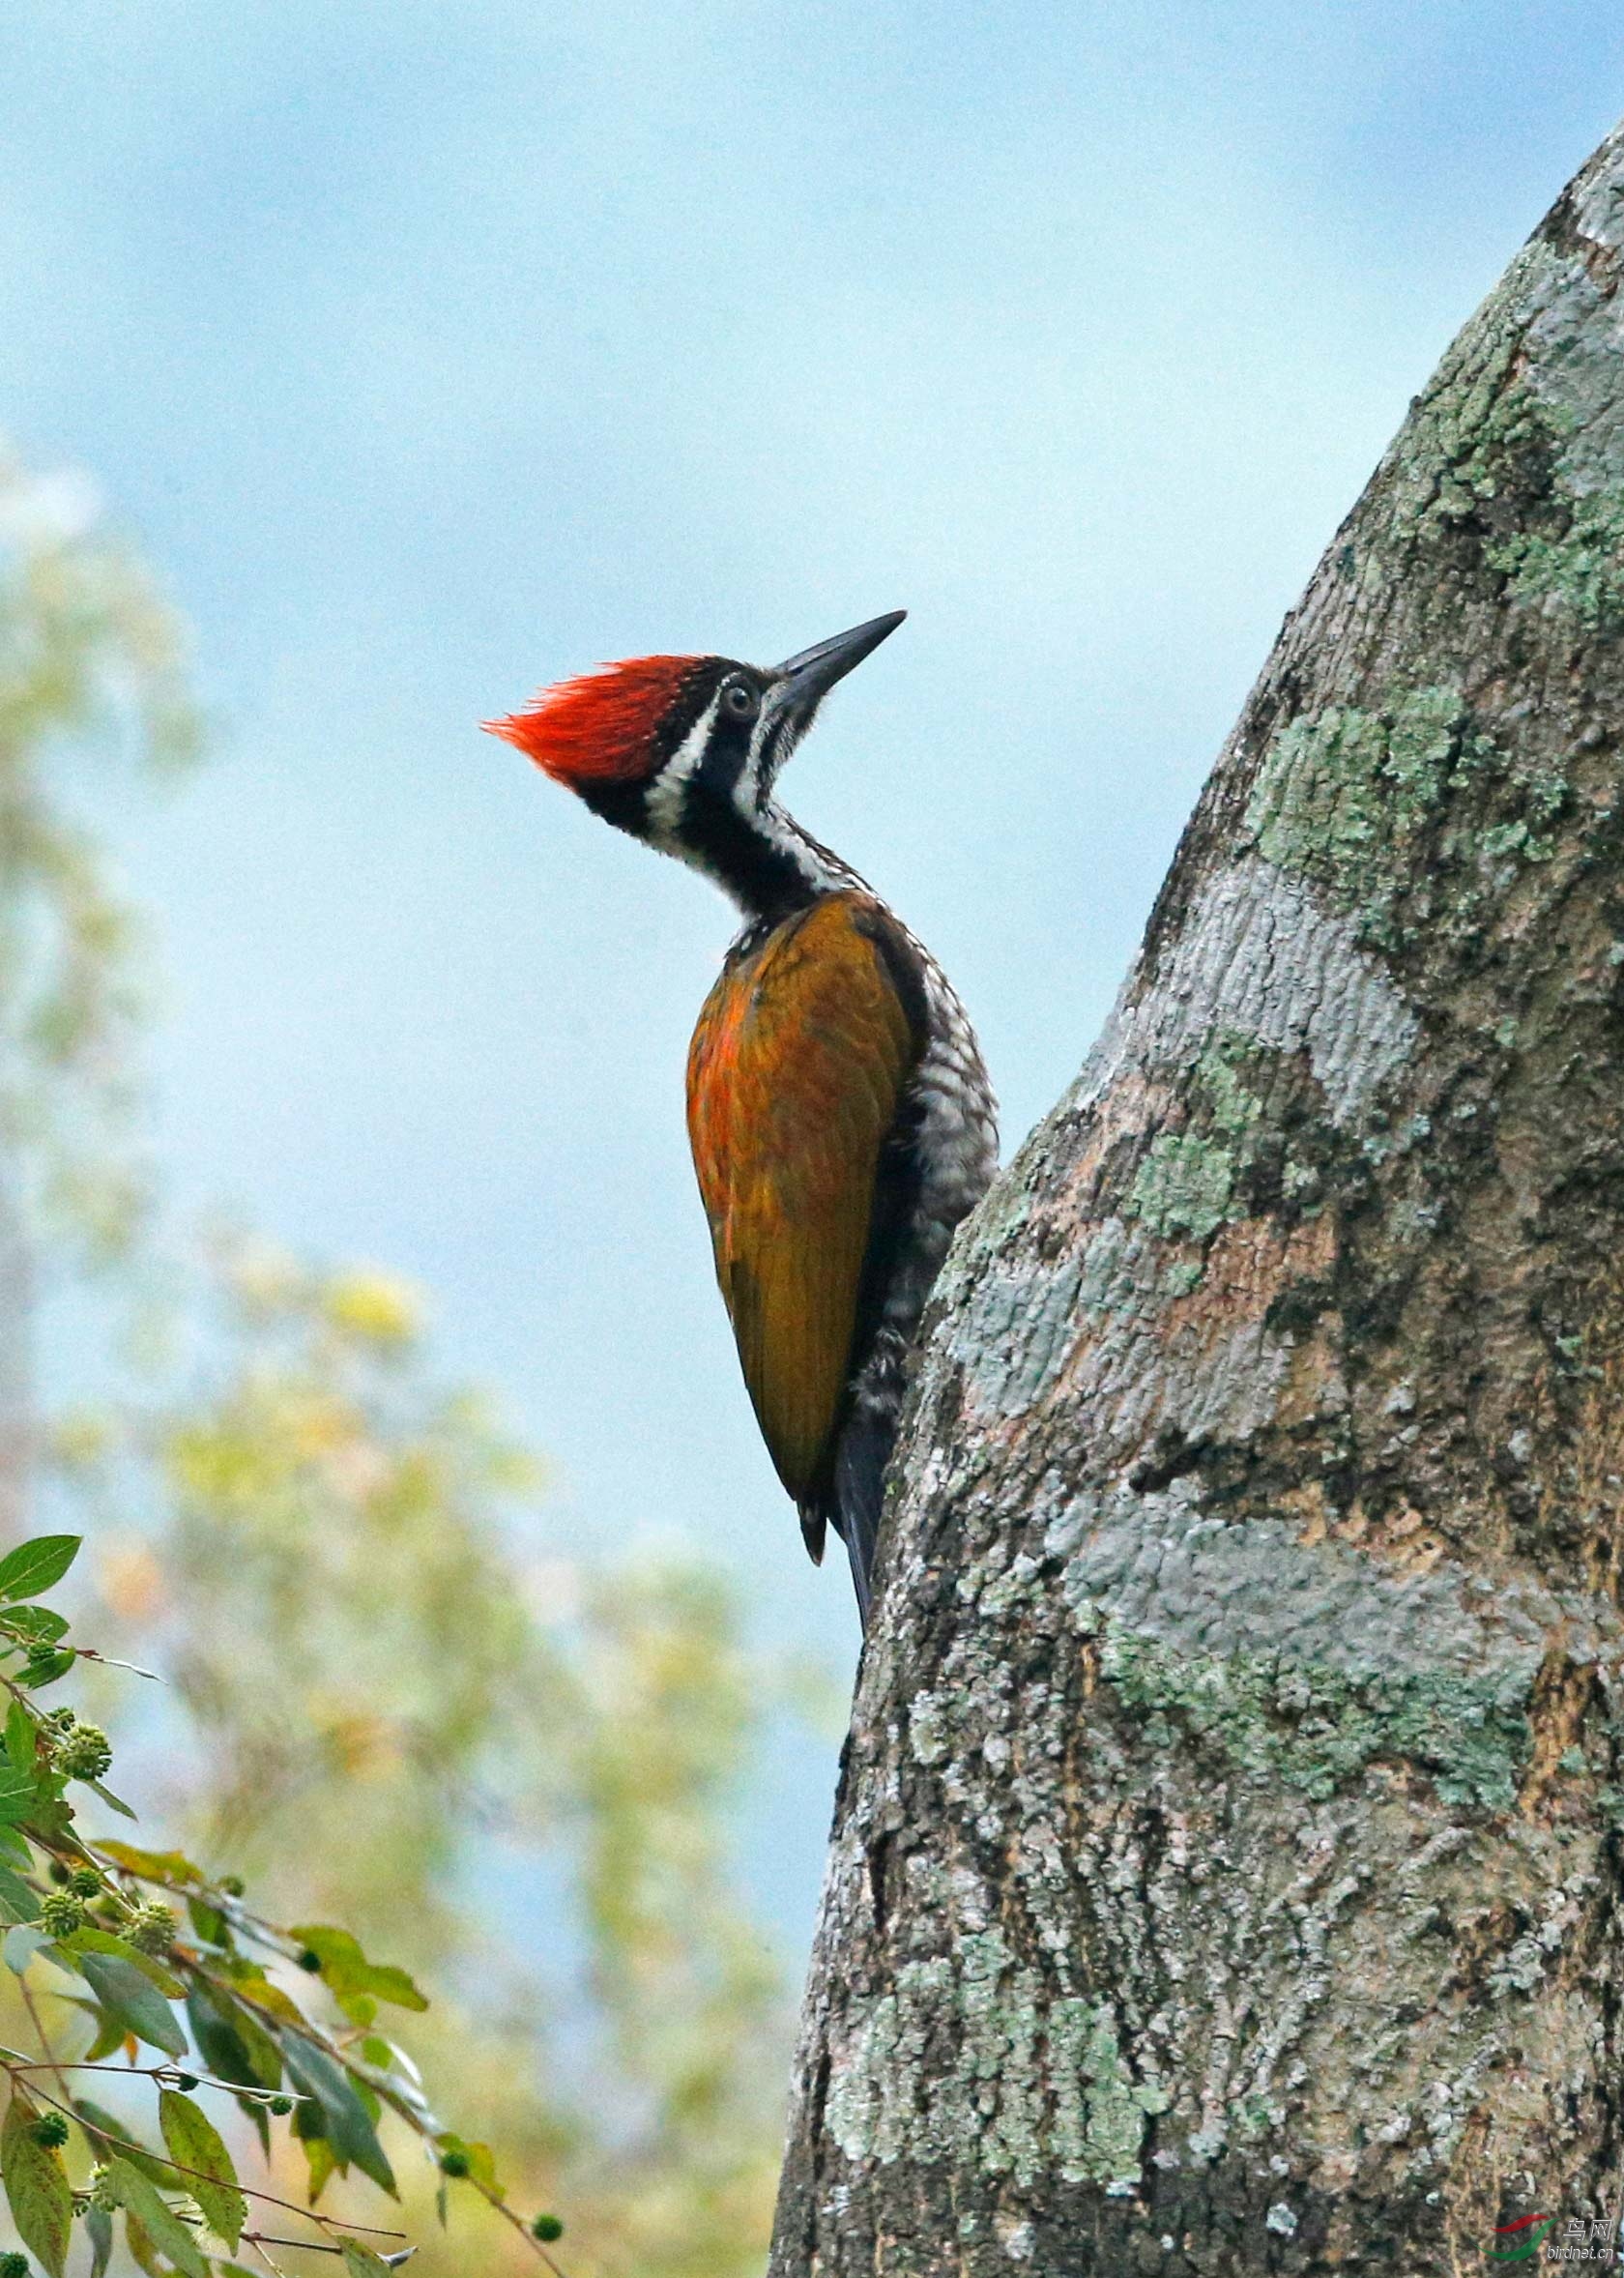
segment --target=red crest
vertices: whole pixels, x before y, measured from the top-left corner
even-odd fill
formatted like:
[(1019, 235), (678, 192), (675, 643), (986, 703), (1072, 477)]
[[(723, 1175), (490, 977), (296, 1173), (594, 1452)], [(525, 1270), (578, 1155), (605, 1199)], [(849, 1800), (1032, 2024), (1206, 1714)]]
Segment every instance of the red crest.
[(553, 778), (570, 786), (587, 781), (633, 780), (652, 770), (654, 735), (698, 659), (692, 657), (650, 656), (609, 664), (543, 689), (530, 706), (510, 716), (483, 723), (487, 731), (520, 748)]

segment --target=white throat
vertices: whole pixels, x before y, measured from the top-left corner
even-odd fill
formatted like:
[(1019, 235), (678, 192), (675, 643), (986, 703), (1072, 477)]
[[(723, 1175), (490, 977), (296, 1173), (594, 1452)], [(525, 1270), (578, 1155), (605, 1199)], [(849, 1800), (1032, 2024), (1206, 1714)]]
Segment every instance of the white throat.
[[(688, 792), (703, 764), (715, 723), (721, 693), (717, 692), (648, 790), (646, 810), (652, 842), (712, 880), (748, 919), (758, 914), (749, 862), (730, 860), (722, 832), (712, 849), (697, 831)], [(773, 799), (760, 800), (761, 759), (759, 732), (732, 788), (731, 804), (746, 840), (777, 857), (812, 894), (865, 886), (858, 875), (805, 832)]]

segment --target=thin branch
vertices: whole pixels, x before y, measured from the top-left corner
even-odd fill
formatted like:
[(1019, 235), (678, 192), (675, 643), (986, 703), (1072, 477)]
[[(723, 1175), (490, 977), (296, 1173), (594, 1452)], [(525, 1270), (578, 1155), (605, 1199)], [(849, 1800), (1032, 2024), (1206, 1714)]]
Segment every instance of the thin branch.
[[(243, 1988), (232, 1987), (232, 1997), (268, 2025), (283, 2032), (296, 2030), (386, 2102), (422, 2139), (426, 2132), (407, 2100), (369, 2068), (361, 2066), (342, 2046), (306, 2020), (302, 2029), (295, 2029), (261, 2006)], [(497, 2214), (508, 2223), (532, 2252), (556, 2278), (568, 2278), (566, 2273), (523, 2219), (477, 2176), (463, 2177)], [(187, 1958), (187, 1965), (197, 1972), (197, 1963)]]
[(63, 2096), (68, 2098), (70, 2091), (62, 2066), (58, 2060), (50, 2038), (38, 2006), (36, 1998), (25, 1977), (19, 1975), (18, 1984), (23, 2000), (45, 2058), (44, 2068), (52, 2074)]
[(79, 1646), (72, 1649), (79, 1659), (91, 1661), (102, 1666), (121, 1669), (152, 1681), (162, 1683), (166, 1681), (158, 1674), (132, 1662), (102, 1654), (94, 1649)]
[(282, 2092), (266, 2087), (237, 2084), (187, 2071), (173, 2065), (112, 2064), (98, 2061), (72, 2059), (17, 2062), (0, 2057), (0, 2067), (14, 2075), (42, 2071), (85, 2071), (117, 2075), (120, 2079), (150, 2078), (161, 2087), (178, 2087), (183, 2078), (192, 2083), (192, 2088), (207, 2088), (236, 2098), (267, 2103)]
[[(316, 2244), (244, 2231), (241, 2243), (249, 2244), (260, 2250), (266, 2245), (287, 2246), (303, 2253), (339, 2255), (343, 2252), (342, 2245)], [(380, 2257), (390, 2268), (401, 2268), (419, 2250), (413, 2245), (398, 2253)], [(269, 2259), (261, 2253), (261, 2259), (267, 2261), (270, 2267)]]
[[(297, 2031), (387, 2103), (422, 2141), (432, 2140), (421, 2116), (403, 2093), (352, 2058), (342, 2044), (307, 2018), (297, 2028), (254, 2001), (244, 1987), (229, 1986), (230, 1998), (260, 2019), (274, 2034)], [(195, 1884), (124, 1866), (115, 1858), (94, 1860), (99, 1866), (185, 1899), (199, 1898), (243, 1932), (283, 1958), (296, 1961), (303, 1948), (287, 1933), (243, 1906), (239, 1900), (205, 1884)], [(565, 2268), (535, 2234), (527, 2222), (479, 2177), (462, 2177), (518, 2235), (532, 2254), (556, 2278), (568, 2278)], [(213, 1982), (197, 1955), (178, 1947), (172, 1957), (177, 1966), (209, 1985)], [(311, 2214), (307, 2218), (337, 2229), (335, 2220)], [(87, 1855), (94, 1857), (94, 1847), (86, 1846)], [(296, 2207), (290, 2210), (304, 2216), (306, 2211)], [(378, 2233), (398, 2237), (401, 2233)]]
[[(54, 2106), (87, 2134), (112, 2147), (126, 2158), (132, 2147), (143, 2156), (156, 2159), (178, 2176), (218, 2184), (220, 2178), (187, 2166), (165, 2153), (143, 2153), (140, 2145), (132, 2146), (130, 2138), (113, 2133), (82, 2117), (65, 2089), (66, 2102), (40, 2090), (41, 2100)], [(280, 2209), (328, 2231), (346, 2230), (397, 2240), (406, 2236), (402, 2231), (343, 2221), (238, 2182), (238, 2187), (245, 2197)]]

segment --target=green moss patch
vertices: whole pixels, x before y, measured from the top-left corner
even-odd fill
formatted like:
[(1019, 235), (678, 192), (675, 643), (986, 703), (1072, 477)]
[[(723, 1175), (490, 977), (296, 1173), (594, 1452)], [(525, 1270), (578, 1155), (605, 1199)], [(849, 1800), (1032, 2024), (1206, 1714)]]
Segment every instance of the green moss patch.
[(1512, 593), (1525, 601), (1551, 603), (1571, 614), (1580, 628), (1591, 635), (1624, 627), (1624, 502), (1610, 494), (1581, 497), (1575, 506), (1568, 531), (1560, 538), (1523, 532), (1487, 549), (1489, 563), (1508, 574)]
[(1209, 1743), (1230, 1763), (1324, 1799), (1379, 1758), (1407, 1759), (1429, 1771), (1443, 1801), (1497, 1811), (1511, 1807), (1531, 1743), (1524, 1677), (1508, 1671), (1482, 1678), (1441, 1674), (1352, 1675), (1266, 1653), (1256, 1656), (1193, 1654), (1106, 1618), (1099, 1631), (1100, 1670), (1124, 1704), (1146, 1712), (1148, 1737), (1173, 1744), (1174, 1723)]
[(1165, 1238), (1188, 1235), (1202, 1241), (1209, 1238), (1229, 1215), (1236, 1161), (1231, 1150), (1191, 1134), (1163, 1134), (1154, 1140), (1133, 1182), (1126, 1208), (1154, 1233)]
[(1419, 894), (1422, 915), (1452, 932), (1480, 922), (1484, 904), (1498, 884), (1494, 865), (1509, 856), (1525, 862), (1548, 860), (1555, 848), (1548, 828), (1567, 801), (1567, 778), (1550, 768), (1523, 763), (1475, 728), (1458, 688), (1443, 685), (1400, 691), (1382, 712), (1336, 706), (1292, 721), (1269, 744), (1254, 784), (1244, 818), (1261, 855), (1288, 871), (1312, 878), (1329, 891), (1339, 908), (1359, 918), (1362, 937), (1381, 948), (1394, 948), (1405, 935), (1402, 903)]

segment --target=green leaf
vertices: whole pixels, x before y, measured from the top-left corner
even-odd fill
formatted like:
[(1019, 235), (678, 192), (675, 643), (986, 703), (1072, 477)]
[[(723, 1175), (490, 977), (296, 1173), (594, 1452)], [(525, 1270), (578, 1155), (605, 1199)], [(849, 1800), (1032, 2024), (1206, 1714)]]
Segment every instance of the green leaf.
[(86, 2232), (92, 2247), (92, 2263), (89, 2278), (103, 2278), (109, 2264), (113, 2243), (113, 2227), (110, 2214), (102, 2208), (92, 2205), (84, 2217)]
[(51, 1942), (44, 1931), (30, 1926), (18, 1926), (7, 1932), (0, 1949), (7, 1967), (17, 1976), (22, 1976), (37, 1953)]
[[(264, 2088), (280, 2088), (282, 2085), (282, 2051), (274, 2032), (268, 2032), (252, 2009), (245, 2009), (217, 1996), (217, 2008), (244, 2047), (250, 2068), (250, 2078)], [(244, 2080), (244, 2087), (248, 2087), (248, 2080)]]
[(352, 2163), (392, 2196), (397, 2196), (395, 2179), (368, 2117), (346, 2073), (325, 2050), (291, 2031), (280, 2036), (288, 2075), (303, 2091), (318, 2103), (325, 2124), (325, 2132), (339, 2162)]
[(331, 2144), (324, 2134), (302, 2136), (307, 2170), (307, 2203), (313, 2207), (317, 2205), (332, 2176), (337, 2171), (338, 2163)]
[(343, 2252), (345, 2278), (391, 2278), (390, 2267), (373, 2250), (351, 2238), (342, 2238), (340, 2242)]
[(14, 1699), (8, 1710), (4, 1730), (6, 1757), (13, 1770), (33, 1775), (36, 1769), (38, 1754), (35, 1720), (21, 1702)]
[(194, 2045), (211, 2073), (218, 2079), (242, 2087), (277, 2086), (278, 2082), (263, 2082), (253, 2066), (246, 2047), (233, 2021), (224, 2016), (201, 1988), (195, 1985), (187, 1994), (187, 2016)]
[(121, 1816), (134, 1823), (138, 1821), (138, 1814), (134, 1809), (107, 1788), (101, 1780), (93, 1779), (84, 1783), (102, 1802)]
[(126, 2159), (114, 2153), (108, 2162), (108, 2176), (114, 2194), (130, 2215), (133, 2216), (154, 2245), (166, 2256), (185, 2278), (210, 2278), (209, 2270), (190, 2231), (178, 2219), (154, 2185)]
[(157, 2248), (145, 2230), (134, 2215), (126, 2210), (126, 2232), (128, 2248), (131, 2258), (148, 2278), (169, 2278), (168, 2266), (160, 2261)]
[(240, 1953), (223, 1959), (219, 1967), (243, 2004), (250, 2004), (257, 2014), (301, 2030), (307, 2030), (309, 2021), (282, 1988), (267, 1977), (259, 1965)]
[(52, 1609), (38, 1604), (14, 1607), (0, 1619), (0, 1629), (30, 1644), (41, 1642), (55, 1644), (67, 1635), (71, 1626), (67, 1619)]
[(168, 2002), (136, 1966), (120, 1956), (90, 1952), (73, 1952), (72, 1965), (91, 1987), (106, 2012), (138, 2037), (177, 2059), (188, 2054), (188, 2040)]
[(160, 2122), (165, 2144), (177, 2166), (187, 2170), (186, 2184), (210, 2226), (235, 2252), (246, 2218), (246, 2206), (229, 2152), (211, 2121), (189, 2095), (166, 2088), (160, 2095)]
[(172, 2191), (183, 2188), (183, 2181), (164, 2161), (142, 2146), (124, 2121), (88, 2098), (74, 2098), (74, 2112), (91, 2136), (97, 2158), (105, 2160), (115, 2149), (154, 2184)]
[(197, 1939), (206, 1944), (227, 1952), (232, 1948), (232, 1937), (229, 1923), (224, 1915), (198, 1897), (188, 1896), (186, 1903), (188, 1914)]
[(7, 1769), (0, 1771), (0, 1822), (10, 1825), (17, 1825), (28, 1819), (34, 1810), (39, 1795), (39, 1782), (34, 1770), (23, 1772)]
[(72, 1955), (88, 1953), (118, 1957), (132, 1966), (167, 1998), (173, 2000), (181, 1998), (186, 1990), (184, 1982), (159, 1958), (143, 1952), (116, 1934), (86, 1925), (59, 1942)]
[(85, 2062), (101, 2062), (125, 2046), (128, 2039), (127, 2029), (116, 2019), (112, 2019), (92, 2001), (80, 2001), (78, 1997), (63, 1996), (63, 2000), (71, 2000), (94, 2019), (96, 2031), (93, 2043), (82, 2054)]
[[(194, 2046), (213, 2077), (246, 2088), (279, 2088), (282, 2068), (279, 2049), (255, 2022), (204, 1990), (195, 1983), (187, 1995), (187, 2016)], [(264, 2153), (270, 2157), (270, 2125), (268, 2112), (257, 2098), (245, 2095), (237, 2099), (239, 2109), (257, 2134)]]
[(159, 1852), (137, 1848), (118, 1840), (99, 1840), (95, 1847), (98, 1853), (141, 1879), (164, 1882), (199, 1882), (203, 1880), (202, 1871), (180, 1852)]
[(60, 1784), (51, 1778), (43, 1782), (27, 1825), (30, 1837), (40, 1841), (64, 1843), (72, 1833), (72, 1809), (62, 1801)]
[(11, 1866), (0, 1861), (0, 1913), (8, 1921), (20, 1924), (36, 1921), (42, 1902)]
[(31, 1662), (26, 1669), (18, 1672), (14, 1679), (31, 1691), (38, 1691), (55, 1682), (74, 1667), (77, 1657), (75, 1650), (65, 1648), (52, 1655), (48, 1661)]
[(411, 2010), (425, 2011), (428, 2001), (405, 1971), (393, 1966), (373, 1964), (367, 1960), (358, 1941), (348, 1931), (325, 1925), (295, 1926), (289, 1934), (318, 1958), (324, 1979), (339, 1997), (371, 1996)]
[(0, 1600), (13, 1601), (36, 1597), (50, 1589), (67, 1574), (80, 1547), (81, 1538), (74, 1535), (45, 1535), (21, 1543), (0, 1561)]
[(72, 2193), (59, 2151), (37, 2143), (32, 2132), (39, 2114), (21, 2096), (14, 2091), (0, 2134), (0, 2175), (17, 2234), (52, 2278), (64, 2278), (72, 2216)]
[(254, 2130), (259, 2140), (262, 2152), (269, 2163), (271, 2156), (271, 2137), (270, 2117), (261, 2101), (246, 2094), (240, 2094), (234, 2100), (242, 2117)]
[(446, 2133), (435, 2138), (436, 2147), (441, 2152), (455, 2151), (465, 2163), (467, 2177), (485, 2189), (498, 2201), (505, 2199), (506, 2193), (499, 2181), (493, 2154), (487, 2144), (476, 2141), (472, 2142), (452, 2133)]

